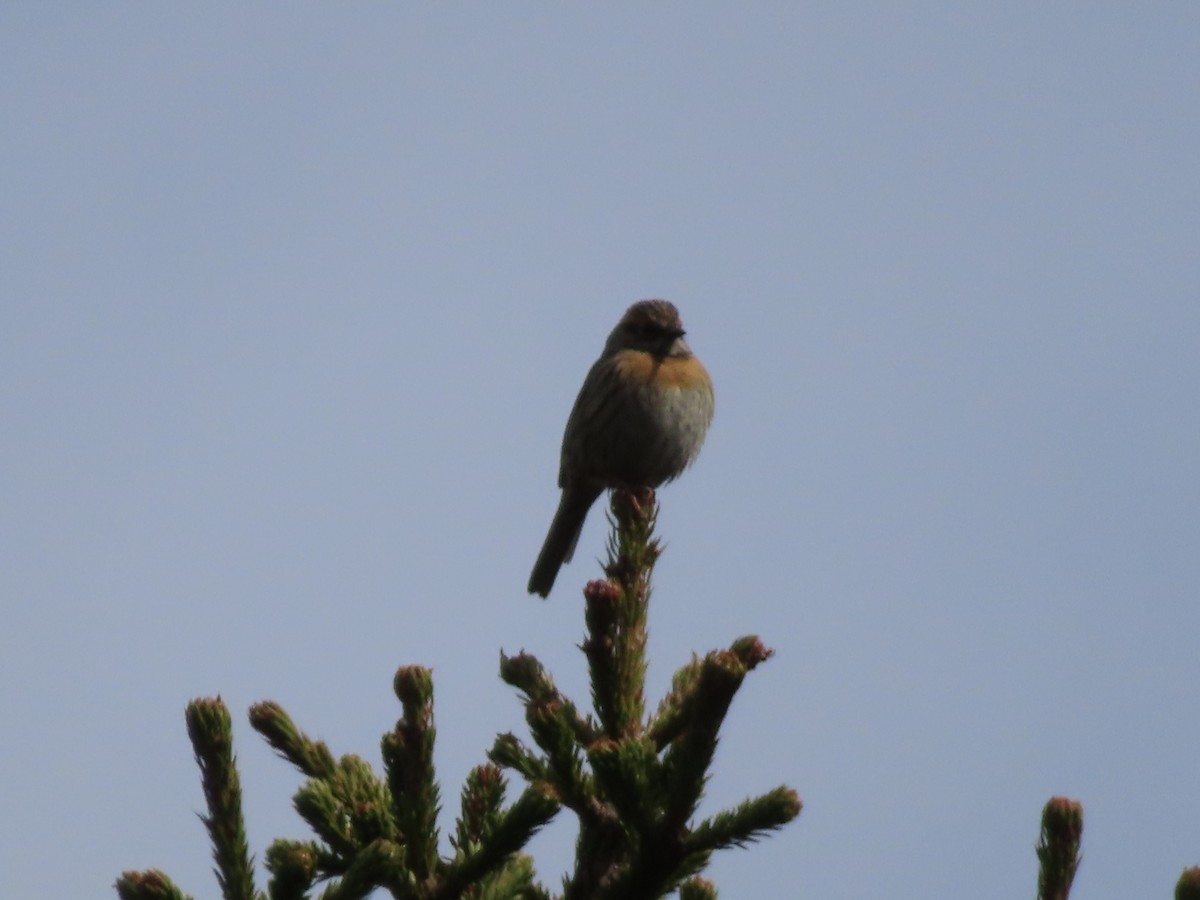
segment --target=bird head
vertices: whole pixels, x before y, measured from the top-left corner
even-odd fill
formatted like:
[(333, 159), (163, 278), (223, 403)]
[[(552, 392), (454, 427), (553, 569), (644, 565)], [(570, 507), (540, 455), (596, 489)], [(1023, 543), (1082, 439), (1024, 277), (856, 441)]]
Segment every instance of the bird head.
[(690, 349), (683, 339), (685, 333), (677, 308), (666, 299), (641, 300), (630, 306), (610, 335), (606, 344), (606, 354), (623, 350), (636, 350), (646, 352), (658, 357), (676, 356), (683, 357), (692, 355)]

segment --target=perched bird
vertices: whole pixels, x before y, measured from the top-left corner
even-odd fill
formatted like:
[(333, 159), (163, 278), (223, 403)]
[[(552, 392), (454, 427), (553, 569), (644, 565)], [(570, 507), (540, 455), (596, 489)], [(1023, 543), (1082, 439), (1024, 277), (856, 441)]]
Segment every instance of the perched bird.
[(656, 487), (679, 476), (697, 457), (714, 411), (714, 393), (710, 376), (683, 339), (685, 334), (676, 306), (665, 300), (643, 300), (630, 306), (607, 339), (604, 350), (587, 375), (567, 421), (562, 444), (558, 483), (562, 491), (561, 500), (527, 586), (530, 593), (548, 596), (561, 566), (571, 559), (589, 509), (605, 488)]

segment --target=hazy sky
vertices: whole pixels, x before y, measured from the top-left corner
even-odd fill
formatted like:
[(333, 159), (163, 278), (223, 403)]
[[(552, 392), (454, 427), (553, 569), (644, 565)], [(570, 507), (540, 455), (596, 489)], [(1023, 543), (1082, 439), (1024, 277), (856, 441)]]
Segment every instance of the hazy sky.
[[(0, 855), (10, 895), (102, 897), (122, 869), (161, 867), (198, 898), (216, 896), (183, 707), (189, 698), (221, 694), (233, 710), (252, 846), (308, 835), (289, 802), (299, 780), (245, 724), (250, 703), (275, 698), (313, 735), (378, 763), (378, 739), (400, 712), (389, 685), (399, 664), (435, 668), (439, 774), (447, 810), (498, 731), (526, 732), (517, 696), (496, 677), (500, 650), (537, 653), (566, 692), (586, 704), (580, 585), (597, 574), (605, 527), (596, 513), (548, 603), (523, 590), (556, 501), (557, 442), (576, 389), (624, 307), (642, 297), (672, 298), (717, 386), (717, 417), (697, 466), (662, 494), (663, 557), (651, 617), (651, 702), (688, 657), (756, 632), (778, 655), (747, 679), (725, 726), (705, 813), (786, 782), (805, 800), (800, 820), (754, 848), (719, 855), (710, 871), (725, 898), (1031, 898), (1040, 807), (1055, 793), (1086, 806), (1079, 898), (1169, 897), (1181, 869), (1200, 862), (1200, 410), (1200, 4), (1087, 3), (194, 4), (9, 2), (0, 7), (0, 582), (5, 623), (0, 632)], [(543, 882), (556, 886), (572, 855), (567, 813), (532, 846)]]

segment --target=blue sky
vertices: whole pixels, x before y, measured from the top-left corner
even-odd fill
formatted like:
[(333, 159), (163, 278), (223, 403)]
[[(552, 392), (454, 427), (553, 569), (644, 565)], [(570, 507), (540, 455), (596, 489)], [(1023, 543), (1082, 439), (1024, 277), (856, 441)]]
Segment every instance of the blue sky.
[[(523, 586), (555, 505), (558, 440), (576, 389), (623, 308), (640, 297), (672, 298), (717, 386), (717, 417), (697, 466), (662, 494), (663, 557), (651, 617), (651, 698), (690, 656), (756, 632), (778, 655), (746, 681), (724, 729), (705, 812), (786, 782), (806, 801), (799, 821), (759, 846), (718, 856), (710, 872), (725, 897), (855, 898), (878, 887), (908, 898), (1033, 896), (1039, 809), (1055, 793), (1086, 806), (1079, 898), (1169, 896), (1181, 868), (1200, 863), (1200, 653), (1200, 412), (1200, 113), (1200, 8), (1192, 4), (661, 4), (7, 4), (0, 11), (0, 418), (1, 715), (0, 840), (12, 895), (103, 896), (121, 869), (162, 867), (194, 895), (213, 896), (199, 785), (181, 714), (188, 698), (220, 694), (232, 706), (253, 850), (305, 833), (289, 802), (298, 781), (244, 723), (249, 703), (277, 699), (311, 735), (372, 760), (398, 709), (389, 680), (400, 663), (435, 668), (439, 771), (448, 807), (498, 731), (525, 731), (517, 697), (496, 678), (499, 650), (537, 653), (567, 693), (586, 701), (579, 587), (596, 573), (605, 533), (596, 514), (548, 603), (528, 598)], [(573, 835), (565, 817), (533, 844), (541, 878), (553, 886), (569, 863)]]

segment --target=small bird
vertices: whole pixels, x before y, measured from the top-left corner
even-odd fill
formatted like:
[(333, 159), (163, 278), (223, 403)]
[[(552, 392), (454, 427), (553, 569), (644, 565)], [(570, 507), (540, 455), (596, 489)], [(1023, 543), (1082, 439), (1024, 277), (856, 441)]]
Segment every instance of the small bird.
[(562, 498), (528, 582), (528, 592), (547, 597), (561, 566), (571, 559), (588, 511), (605, 488), (656, 487), (679, 476), (697, 457), (714, 412), (714, 391), (708, 372), (687, 345), (678, 309), (667, 300), (643, 300), (631, 305), (608, 337), (603, 352), (588, 372), (568, 419), (563, 437), (558, 481)]

